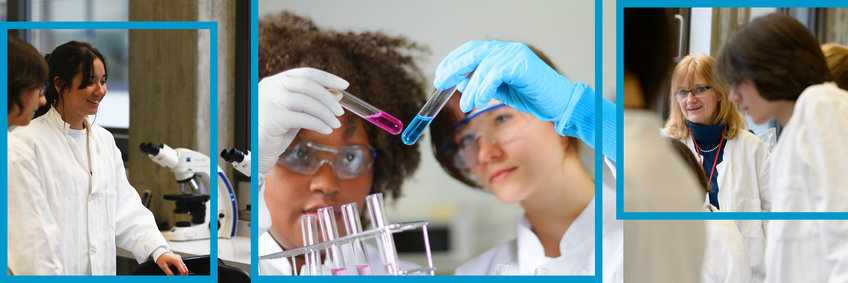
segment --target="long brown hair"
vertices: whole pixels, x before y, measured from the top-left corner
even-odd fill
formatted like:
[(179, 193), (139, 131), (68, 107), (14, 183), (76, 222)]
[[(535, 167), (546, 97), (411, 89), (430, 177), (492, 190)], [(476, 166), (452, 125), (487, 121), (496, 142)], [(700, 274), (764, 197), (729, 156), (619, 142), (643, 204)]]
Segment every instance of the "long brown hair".
[(810, 31), (802, 24), (790, 16), (779, 13), (773, 13), (756, 19), (735, 32), (724, 44), (718, 56), (716, 69), (720, 75), (732, 85), (746, 79), (750, 79), (761, 96), (768, 101), (786, 100), (794, 102), (807, 87), (833, 80), (818, 42)]

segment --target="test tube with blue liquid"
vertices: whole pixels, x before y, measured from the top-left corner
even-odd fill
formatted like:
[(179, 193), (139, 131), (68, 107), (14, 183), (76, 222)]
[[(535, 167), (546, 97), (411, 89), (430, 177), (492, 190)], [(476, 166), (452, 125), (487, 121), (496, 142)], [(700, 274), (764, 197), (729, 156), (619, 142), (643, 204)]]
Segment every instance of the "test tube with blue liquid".
[[(341, 206), (343, 221), (345, 224), (346, 232), (347, 236), (355, 235), (362, 232), (362, 228), (359, 215), (357, 208), (356, 203), (349, 203)], [(353, 254), (354, 264), (359, 275), (373, 275), (373, 272), (361, 240), (356, 238), (351, 244)]]
[[(320, 226), (324, 237), (324, 241), (332, 241), (338, 238), (338, 233), (335, 215), (333, 207), (327, 207), (319, 208), (317, 212)], [(327, 260), (329, 263), (332, 275), (347, 275), (348, 273), (346, 269), (340, 247), (336, 244), (332, 244), (327, 250)]]
[(337, 97), (341, 97), (340, 102), (341, 106), (393, 135), (399, 134), (403, 129), (403, 123), (396, 118), (370, 104), (343, 90), (329, 89), (330, 92)]
[(434, 118), (448, 101), (456, 90), (456, 85), (446, 90), (441, 91), (437, 89), (408, 126), (402, 133), (401, 138), (404, 144), (409, 145), (415, 144), (422, 134), (425, 129), (427, 128)]

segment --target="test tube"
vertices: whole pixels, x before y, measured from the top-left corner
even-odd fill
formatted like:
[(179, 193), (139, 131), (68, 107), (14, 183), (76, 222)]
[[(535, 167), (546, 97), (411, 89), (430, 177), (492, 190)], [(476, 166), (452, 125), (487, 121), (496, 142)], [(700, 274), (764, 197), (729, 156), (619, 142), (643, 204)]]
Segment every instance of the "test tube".
[[(346, 232), (348, 236), (355, 235), (363, 231), (362, 230), (356, 203), (349, 203), (341, 206), (342, 211), (343, 221), (345, 224)], [(354, 263), (359, 275), (372, 275), (373, 273), (362, 243), (360, 239), (355, 239), (351, 244), (353, 253)]]
[[(324, 207), (317, 210), (318, 217), (322, 232), (325, 241), (332, 241), (339, 237), (333, 207)], [(329, 246), (327, 253), (327, 259), (329, 263), (332, 275), (347, 275), (346, 267), (344, 265), (343, 259), (339, 245), (333, 244)]]
[(336, 96), (341, 96), (340, 104), (346, 109), (361, 117), (393, 135), (399, 134), (403, 129), (403, 123), (398, 119), (379, 109), (351, 94), (343, 90), (330, 89), (328, 90)]
[[(317, 217), (313, 215), (303, 215), (301, 218), (301, 224), (303, 243), (304, 246), (308, 246), (316, 244), (318, 242), (317, 221)], [(307, 275), (320, 275), (319, 253), (318, 251), (310, 251), (305, 254), (305, 271)]]
[[(380, 234), (377, 239), (378, 245), (387, 275), (398, 275), (398, 258), (391, 231), (386, 231)], [(374, 229), (382, 228), (388, 225), (388, 223), (384, 208), (383, 196), (382, 193), (377, 193), (366, 196), (366, 206)]]
[(401, 137), (404, 144), (409, 145), (415, 144), (423, 132), (451, 97), (456, 89), (456, 85), (446, 90), (441, 91), (437, 89), (422, 108), (413, 120), (403, 132)]

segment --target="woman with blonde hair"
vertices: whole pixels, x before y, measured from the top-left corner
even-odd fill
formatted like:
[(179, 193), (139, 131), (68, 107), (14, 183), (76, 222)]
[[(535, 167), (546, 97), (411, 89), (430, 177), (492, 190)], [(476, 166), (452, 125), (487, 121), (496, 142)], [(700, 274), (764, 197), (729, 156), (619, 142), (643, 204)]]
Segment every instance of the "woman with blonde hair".
[[(729, 87), (726, 82), (714, 77), (712, 70), (715, 60), (707, 55), (699, 54), (684, 57), (676, 66), (672, 75), (670, 98), (670, 114), (664, 130), (669, 135), (685, 144), (698, 159), (705, 172), (711, 191), (707, 195), (706, 202), (719, 210), (729, 212), (761, 212), (770, 211), (770, 204), (768, 196), (768, 176), (769, 172), (767, 161), (769, 154), (767, 147), (759, 138), (747, 131), (745, 119), (729, 99)], [(735, 221), (744, 239), (744, 243), (749, 252), (754, 280), (758, 282), (764, 278), (763, 259), (765, 244), (766, 221), (758, 220)]]

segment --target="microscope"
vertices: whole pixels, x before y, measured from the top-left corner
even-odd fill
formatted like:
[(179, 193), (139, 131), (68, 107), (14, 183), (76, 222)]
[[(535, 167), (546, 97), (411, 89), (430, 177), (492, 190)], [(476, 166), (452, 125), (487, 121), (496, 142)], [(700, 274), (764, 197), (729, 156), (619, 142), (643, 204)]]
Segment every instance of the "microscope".
[(234, 168), (241, 173), (248, 177), (251, 177), (251, 172), (250, 161), (251, 163), (250, 150), (245, 153), (235, 148), (230, 149), (223, 149), (219, 156), (227, 162), (231, 163)]
[[(147, 154), (153, 161), (162, 166), (168, 168), (173, 172), (180, 187), (180, 194), (165, 195), (164, 199), (175, 201), (176, 205), (175, 213), (191, 215), (191, 221), (180, 221), (171, 229), (163, 234), (167, 241), (184, 241), (210, 239), (210, 196), (207, 188), (211, 185), (210, 160), (208, 156), (199, 152), (183, 148), (173, 149), (165, 144), (141, 143), (140, 147), (141, 151)], [(217, 214), (218, 227), (217, 236), (221, 238), (231, 238), (235, 236), (236, 232), (238, 213), (235, 194), (228, 179), (219, 166), (217, 172), (218, 209)]]

